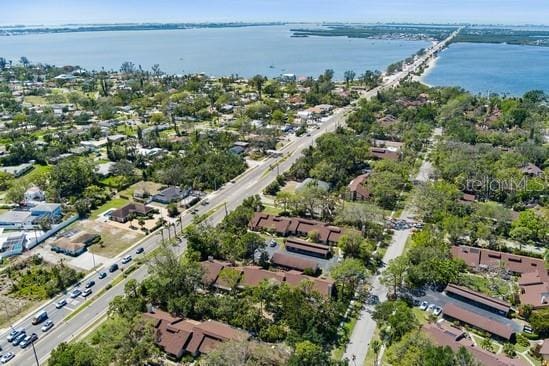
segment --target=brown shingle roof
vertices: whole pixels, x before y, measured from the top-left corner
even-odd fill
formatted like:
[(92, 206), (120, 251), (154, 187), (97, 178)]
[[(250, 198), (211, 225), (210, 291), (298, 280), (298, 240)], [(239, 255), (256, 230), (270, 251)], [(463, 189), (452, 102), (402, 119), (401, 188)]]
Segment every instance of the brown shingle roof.
[(398, 152), (393, 151), (383, 148), (373, 147), (368, 151), (370, 151), (370, 155), (378, 159), (397, 160), (401, 159), (400, 158), (400, 153)]
[(337, 242), (343, 233), (341, 228), (319, 221), (300, 218), (292, 218), (275, 216), (260, 212), (254, 214), (249, 224), (250, 229), (255, 231), (264, 230), (269, 230), (274, 231), (280, 235), (284, 236), (292, 234), (293, 235), (306, 235), (310, 232), (314, 231), (318, 232), (320, 242), (333, 243)]
[(135, 213), (141, 215), (146, 215), (153, 210), (153, 208), (137, 202), (132, 202), (116, 210), (111, 213), (111, 217), (122, 219), (126, 219), (130, 213)]
[(549, 271), (545, 267), (542, 259), (495, 251), (482, 248), (475, 248), (467, 246), (453, 246), (451, 249), (452, 256), (464, 260), (467, 265), (474, 268), (484, 267), (491, 268), (499, 268), (501, 264), (509, 271), (520, 274), (519, 285), (521, 288), (520, 299), (522, 304), (529, 304), (536, 308), (549, 306)]
[(500, 355), (493, 354), (477, 347), (468, 339), (455, 335), (459, 334), (463, 335), (464, 332), (452, 326), (441, 323), (434, 324), (430, 323), (422, 326), (422, 330), (429, 338), (432, 342), (440, 346), (449, 346), (455, 352), (459, 350), (459, 348), (464, 347), (470, 352), (475, 359), (485, 366), (525, 366), (528, 364), (518, 359), (513, 359)]
[(303, 240), (291, 238), (285, 241), (285, 246), (287, 250), (297, 249), (299, 251), (305, 251), (320, 255), (326, 257), (330, 252), (330, 247), (326, 245), (311, 243)]
[(370, 193), (368, 189), (366, 188), (364, 184), (367, 180), (370, 174), (366, 173), (358, 176), (352, 180), (348, 186), (348, 190), (353, 193), (355, 193), (355, 192), (364, 198), (366, 198), (370, 197)]
[(145, 313), (144, 316), (154, 321), (154, 325), (157, 331), (155, 342), (167, 352), (179, 358), (185, 351), (195, 355), (199, 353), (206, 353), (213, 349), (220, 342), (230, 340), (242, 340), (250, 338), (248, 333), (219, 322), (211, 320), (200, 322), (174, 317), (167, 313), (156, 309), (153, 313)]
[(292, 269), (303, 271), (306, 269), (318, 270), (318, 264), (316, 261), (304, 259), (288, 255), (279, 252), (275, 252), (271, 258), (271, 262), (272, 264), (287, 268)]
[(469, 289), (465, 287), (460, 286), (453, 284), (448, 284), (445, 290), (446, 293), (453, 294), (460, 296), (478, 303), (480, 303), (500, 311), (507, 313), (510, 311), (511, 304), (505, 301), (495, 298), (486, 295)]
[(460, 307), (452, 303), (446, 303), (443, 308), (443, 314), (449, 317), (463, 322), (492, 334), (508, 340), (512, 338), (515, 332), (511, 327), (494, 321), (488, 318)]

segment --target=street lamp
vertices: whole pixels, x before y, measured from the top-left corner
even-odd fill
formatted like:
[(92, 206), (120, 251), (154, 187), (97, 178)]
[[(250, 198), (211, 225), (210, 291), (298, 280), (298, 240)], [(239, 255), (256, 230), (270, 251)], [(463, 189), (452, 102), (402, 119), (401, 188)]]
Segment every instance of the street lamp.
[(37, 355), (34, 344), (35, 340), (31, 341), (31, 343), (35, 359), (36, 363), (37, 366), (41, 366), (40, 365)]

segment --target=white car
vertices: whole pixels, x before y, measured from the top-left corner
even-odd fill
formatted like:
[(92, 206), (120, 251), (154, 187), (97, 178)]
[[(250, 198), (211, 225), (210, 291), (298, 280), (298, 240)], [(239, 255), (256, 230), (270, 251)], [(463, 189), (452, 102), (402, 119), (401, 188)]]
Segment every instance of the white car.
[(429, 312), (433, 312), (434, 308), (435, 310), (436, 305), (434, 304), (429, 304), (427, 308), (428, 313)]
[(124, 264), (129, 263), (132, 259), (133, 258), (129, 255), (124, 257), (123, 258), (121, 262), (123, 263), (121, 264)]
[(424, 311), (426, 310), (428, 306), (428, 302), (427, 301), (423, 301), (419, 307), (419, 309)]
[(0, 362), (2, 362), (4, 364), (8, 362), (15, 357), (15, 354), (11, 352), (7, 352), (0, 358)]
[(54, 326), (54, 324), (51, 320), (47, 320), (41, 328), (42, 332), (46, 332)]
[(433, 313), (435, 316), (439, 316), (441, 314), (442, 310), (443, 309), (439, 306), (436, 306), (433, 311)]

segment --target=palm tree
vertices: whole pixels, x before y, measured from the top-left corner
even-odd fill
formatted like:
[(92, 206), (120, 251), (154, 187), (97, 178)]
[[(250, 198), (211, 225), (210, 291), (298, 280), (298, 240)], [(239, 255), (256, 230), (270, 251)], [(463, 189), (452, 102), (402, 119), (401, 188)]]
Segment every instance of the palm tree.
[(250, 81), (251, 85), (253, 85), (257, 90), (259, 97), (260, 100), (262, 100), (262, 88), (266, 80), (267, 79), (263, 76), (258, 74), (259, 75), (255, 75)]

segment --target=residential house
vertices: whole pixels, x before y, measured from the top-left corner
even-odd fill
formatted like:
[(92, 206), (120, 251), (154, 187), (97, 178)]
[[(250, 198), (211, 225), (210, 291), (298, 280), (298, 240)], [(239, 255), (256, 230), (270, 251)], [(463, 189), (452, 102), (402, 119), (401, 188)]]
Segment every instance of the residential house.
[(307, 241), (294, 238), (290, 238), (285, 240), (285, 249), (290, 252), (293, 252), (316, 257), (327, 259), (330, 255), (330, 247), (326, 245), (313, 243)]
[(448, 296), (458, 299), (503, 316), (507, 316), (510, 312), (511, 304), (505, 301), (485, 295), (485, 294), (471, 290), (467, 288), (453, 284), (448, 284), (445, 291)]
[(324, 296), (330, 297), (334, 294), (335, 288), (335, 282), (330, 279), (326, 279), (304, 275), (302, 272), (294, 270), (284, 272), (280, 271), (277, 272), (263, 269), (257, 266), (252, 266), (234, 267), (231, 263), (211, 259), (201, 262), (201, 266), (204, 272), (203, 284), (226, 290), (230, 288), (219, 275), (224, 268), (230, 268), (238, 272), (240, 277), (236, 288), (242, 288), (258, 286), (261, 282), (266, 281), (276, 284), (286, 283), (290, 286), (297, 286), (303, 284), (304, 282), (311, 283), (312, 289)]
[(478, 248), (466, 246), (452, 246), (451, 253), (454, 258), (462, 259), (468, 266), (477, 271), (490, 270), (497, 270), (503, 268), (513, 274), (520, 276), (518, 282), (520, 289), (519, 298), (522, 304), (529, 304), (535, 309), (541, 308), (549, 306), (549, 269), (545, 268), (543, 259), (535, 258), (496, 251), (482, 248)]
[(374, 158), (382, 160), (391, 160), (395, 161), (399, 160), (401, 155), (400, 152), (391, 150), (387, 148), (371, 147), (369, 151), (371, 156)]
[(527, 366), (528, 364), (519, 358), (509, 358), (502, 354), (494, 354), (485, 350), (480, 347), (476, 346), (463, 330), (446, 322), (441, 322), (424, 324), (421, 329), (433, 343), (441, 347), (449, 347), (456, 353), (462, 346), (481, 364), (485, 366)]
[(349, 184), (347, 189), (348, 195), (348, 199), (352, 201), (362, 201), (367, 200), (372, 196), (366, 185), (368, 179), (371, 173), (366, 173), (361, 175), (360, 175), (353, 179)]
[(301, 271), (310, 270), (313, 272), (319, 272), (319, 266), (317, 262), (313, 260), (310, 260), (288, 255), (280, 252), (275, 252), (272, 256), (270, 261), (272, 265), (276, 266), (283, 269), (290, 270), (297, 270)]
[(191, 190), (183, 190), (179, 187), (175, 186), (171, 186), (162, 190), (158, 193), (152, 196), (152, 201), (164, 204), (167, 204), (180, 201), (188, 196)]
[(538, 177), (542, 175), (543, 174), (543, 170), (531, 163), (529, 163), (524, 167), (521, 169), (522, 173), (531, 177)]
[(308, 236), (309, 233), (316, 232), (318, 235), (318, 241), (324, 244), (333, 245), (337, 243), (344, 231), (342, 228), (318, 221), (300, 218), (294, 218), (276, 216), (260, 212), (256, 212), (252, 218), (249, 224), (250, 229), (254, 231), (262, 231), (262, 230), (274, 232), (282, 236), (287, 236), (291, 235), (300, 236)]
[(515, 331), (510, 326), (494, 321), (487, 317), (461, 307), (451, 302), (445, 304), (442, 311), (443, 317), (451, 321), (456, 320), (469, 326), (471, 326), (486, 332), (497, 338), (513, 342), (515, 341)]
[(250, 335), (246, 332), (217, 321), (209, 320), (203, 322), (175, 317), (168, 313), (160, 310), (154, 310), (144, 314), (145, 319), (152, 321), (155, 329), (155, 343), (166, 353), (170, 356), (177, 359), (181, 358), (185, 354), (189, 354), (195, 357), (201, 354), (207, 353), (215, 349), (221, 343), (227, 341), (241, 341), (249, 339)]
[(126, 205), (121, 208), (114, 210), (111, 214), (110, 219), (116, 222), (123, 223), (128, 221), (132, 215), (139, 216), (146, 216), (154, 210), (154, 208), (141, 203), (134, 202)]

